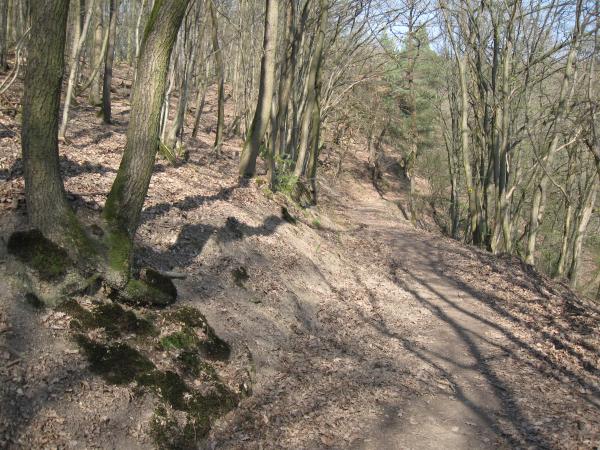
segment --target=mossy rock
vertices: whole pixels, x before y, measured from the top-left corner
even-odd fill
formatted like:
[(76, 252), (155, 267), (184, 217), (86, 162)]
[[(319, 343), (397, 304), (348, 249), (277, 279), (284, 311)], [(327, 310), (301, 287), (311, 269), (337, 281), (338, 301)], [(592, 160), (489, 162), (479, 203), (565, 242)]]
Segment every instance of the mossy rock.
[(59, 281), (63, 280), (68, 272), (74, 265), (72, 261), (65, 250), (45, 237), (38, 229), (14, 232), (10, 237), (7, 244), (7, 249), (8, 253), (14, 256), (28, 267), (34, 270), (42, 281)]
[(152, 275), (146, 275), (146, 280), (138, 279), (130, 279), (123, 289), (114, 289), (110, 297), (115, 300), (138, 305), (157, 307), (165, 307), (175, 303), (177, 296), (177, 292), (172, 280), (153, 271)]

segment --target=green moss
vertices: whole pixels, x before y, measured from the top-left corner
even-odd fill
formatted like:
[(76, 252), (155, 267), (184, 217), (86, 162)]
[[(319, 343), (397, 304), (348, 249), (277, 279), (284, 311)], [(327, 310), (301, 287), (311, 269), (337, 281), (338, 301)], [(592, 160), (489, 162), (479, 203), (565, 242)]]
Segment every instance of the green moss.
[(185, 411), (187, 415), (187, 419), (184, 425), (180, 424), (174, 416), (168, 412), (167, 408), (160, 406), (156, 409), (150, 428), (156, 444), (159, 449), (197, 449), (199, 443), (206, 435), (210, 429), (212, 420), (226, 413), (235, 407), (238, 402), (237, 396), (221, 384), (217, 384), (209, 395), (204, 395), (196, 392), (186, 403)]
[(186, 306), (184, 306), (172, 312), (167, 317), (173, 321), (178, 322), (189, 327), (196, 328), (200, 328), (204, 329), (207, 325), (207, 321), (204, 315), (194, 308)]
[(144, 32), (144, 36), (142, 44), (143, 45), (148, 37), (149, 33), (154, 29), (155, 24), (158, 19), (159, 15), (159, 11), (161, 7), (165, 0), (156, 0), (153, 7), (146, 25)]
[(125, 232), (112, 229), (106, 235), (106, 242), (108, 250), (108, 261), (110, 269), (128, 276), (129, 272), (132, 249), (132, 241)]
[(124, 334), (134, 334), (139, 336), (154, 335), (158, 333), (151, 322), (143, 318), (138, 317), (133, 311), (125, 310), (119, 305), (115, 303), (105, 303), (96, 307), (94, 311), (94, 317), (98, 325), (104, 328), (110, 336), (118, 337)]
[(68, 298), (57, 306), (57, 310), (69, 315), (73, 319), (71, 322), (71, 328), (81, 331), (96, 328), (96, 321), (92, 312), (84, 308), (73, 298)]
[(174, 296), (172, 290), (164, 290), (154, 285), (142, 280), (130, 279), (122, 290), (114, 290), (110, 297), (113, 299), (130, 303), (137, 305), (142, 305), (164, 307), (174, 303), (176, 299), (176, 289)]
[(186, 327), (181, 331), (170, 334), (164, 337), (160, 341), (161, 345), (165, 350), (178, 349), (189, 350), (198, 349), (201, 343), (198, 337), (192, 328)]
[(200, 430), (195, 427), (193, 421), (188, 421), (184, 426), (180, 425), (175, 417), (169, 413), (165, 407), (161, 405), (156, 409), (150, 425), (150, 433), (154, 440), (156, 447), (160, 450), (196, 450), (198, 447), (198, 442), (209, 430)]
[(147, 267), (144, 271), (144, 280), (147, 284), (153, 288), (158, 290), (164, 293), (171, 298), (176, 299), (177, 295), (177, 290), (171, 278), (163, 275), (157, 271)]
[(203, 361), (200, 357), (197, 351), (189, 350), (184, 350), (178, 357), (178, 361), (182, 371), (186, 374), (197, 378), (201, 377), (208, 380), (218, 381), (219, 379), (218, 375), (213, 366)]
[(223, 383), (217, 383), (213, 385), (211, 392), (203, 394), (196, 392), (188, 402), (188, 412), (195, 424), (202, 428), (210, 428), (210, 422), (212, 418), (225, 414), (234, 408), (237, 404), (239, 400), (236, 394), (231, 391)]
[(118, 343), (110, 345), (105, 345), (90, 339), (86, 336), (80, 334), (75, 336), (76, 341), (84, 351), (90, 363), (90, 368), (92, 372), (101, 376), (108, 382), (114, 384), (127, 384), (152, 371), (156, 367), (149, 359), (133, 348), (123, 343)]
[(185, 411), (187, 408), (185, 394), (189, 394), (189, 390), (182, 379), (177, 373), (170, 371), (163, 371), (155, 370), (150, 372), (142, 374), (138, 380), (139, 384), (150, 388), (166, 402), (170, 404), (175, 410)]
[(212, 327), (208, 323), (206, 319), (197, 309), (189, 307), (183, 307), (170, 314), (171, 320), (178, 322), (192, 328), (200, 328), (207, 338), (199, 343), (198, 349), (203, 356), (210, 359), (223, 360), (228, 360), (231, 352), (230, 346), (218, 336)]
[(75, 330), (86, 331), (98, 328), (104, 328), (108, 336), (113, 337), (118, 337), (124, 334), (133, 334), (141, 336), (153, 335), (157, 334), (155, 327), (150, 321), (139, 317), (132, 311), (125, 310), (119, 305), (115, 303), (106, 303), (98, 305), (91, 311), (84, 308), (74, 299), (68, 299), (59, 305), (57, 309), (69, 315), (74, 319), (70, 324)]
[(95, 261), (99, 253), (99, 246), (97, 242), (92, 239), (86, 234), (77, 217), (73, 211), (69, 210), (64, 218), (65, 228), (68, 232), (68, 237), (76, 252), (77, 258), (84, 262), (91, 263), (93, 269), (95, 269)]
[(28, 231), (16, 232), (11, 235), (7, 244), (8, 253), (14, 256), (26, 265), (36, 271), (41, 279), (45, 281), (58, 281), (64, 278), (69, 268), (73, 266), (73, 263), (65, 250), (46, 238), (39, 230), (34, 229)]

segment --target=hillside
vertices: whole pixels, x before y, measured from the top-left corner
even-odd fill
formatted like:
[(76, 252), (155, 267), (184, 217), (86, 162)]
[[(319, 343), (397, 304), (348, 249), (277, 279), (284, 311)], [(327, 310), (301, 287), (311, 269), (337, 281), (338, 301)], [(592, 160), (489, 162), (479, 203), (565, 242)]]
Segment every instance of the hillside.
[[(579, 300), (572, 292), (511, 257), (495, 257), (436, 234), (413, 228), (393, 202), (383, 200), (364, 174), (368, 155), (359, 148), (347, 158), (345, 173), (337, 179), (325, 171), (320, 177), (319, 206), (301, 211), (280, 194), (272, 195), (259, 180), (241, 186), (236, 179), (240, 140), (227, 140), (220, 158), (211, 154), (212, 135), (206, 127), (197, 140), (187, 140), (191, 160), (176, 167), (157, 161), (136, 241), (137, 267), (148, 266), (186, 276), (176, 281), (179, 295), (177, 305), (161, 311), (125, 308), (158, 323), (182, 305), (197, 308), (231, 348), (229, 356), (213, 363), (218, 375), (240, 401), (237, 407), (212, 422), (205, 448), (353, 448), (376, 449), (415, 448), (592, 448), (600, 439), (600, 312), (597, 306)], [(132, 383), (111, 384), (91, 370), (83, 350), (73, 341), (73, 312), (34, 309), (14, 279), (5, 246), (10, 233), (25, 227), (18, 123), (13, 117), (2, 115), (0, 169), (0, 231), (0, 448), (148, 448), (158, 442), (151, 429), (157, 418), (157, 395)], [(114, 101), (115, 125), (100, 125), (92, 107), (76, 107), (67, 142), (61, 146), (61, 168), (70, 200), (82, 218), (101, 209), (121, 158), (129, 106), (122, 92)], [(78, 299), (85, 309), (106, 301), (100, 291)], [(210, 99), (204, 125), (214, 123), (214, 99)], [(153, 348), (156, 365), (170, 353)], [(108, 331), (108, 325), (87, 333), (93, 338)]]

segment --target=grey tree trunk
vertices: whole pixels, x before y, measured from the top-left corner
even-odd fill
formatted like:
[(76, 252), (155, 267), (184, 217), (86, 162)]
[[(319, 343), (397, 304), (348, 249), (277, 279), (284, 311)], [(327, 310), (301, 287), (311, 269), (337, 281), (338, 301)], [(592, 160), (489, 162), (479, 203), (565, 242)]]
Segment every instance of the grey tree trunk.
[(598, 189), (598, 183), (594, 182), (583, 201), (580, 210), (578, 211), (577, 218), (578, 225), (575, 231), (573, 246), (572, 257), (570, 268), (568, 275), (570, 287), (574, 289), (577, 287), (584, 239), (587, 228), (590, 221), (596, 200)]
[[(560, 131), (571, 109), (571, 102), (574, 92), (574, 86), (576, 75), (575, 59), (579, 48), (580, 28), (581, 0), (578, 0), (577, 12), (568, 53), (556, 106), (556, 111), (551, 131), (551, 136), (546, 153), (541, 162), (546, 168), (550, 168), (559, 147)], [(534, 266), (537, 237), (541, 224), (545, 207), (547, 188), (549, 177), (544, 170), (535, 189), (529, 220), (525, 261)]]
[(62, 122), (59, 132), (59, 140), (65, 140), (65, 135), (68, 123), (69, 110), (72, 98), (74, 94), (74, 90), (78, 69), (80, 56), (86, 37), (94, 7), (95, 0), (90, 0), (86, 14), (83, 26), (77, 40), (73, 42), (70, 61), (70, 69), (65, 100), (63, 108)]
[(0, 0), (0, 72), (5, 71), (8, 67), (7, 55), (8, 49), (7, 41), (8, 35), (8, 0)]
[(207, 61), (206, 66), (206, 71), (200, 83), (199, 83), (196, 101), (196, 110), (195, 114), (194, 125), (192, 133), (192, 137), (196, 139), (199, 129), (200, 125), (200, 121), (203, 111), (205, 104), (205, 98), (207, 89), (207, 85), (209, 76), (209, 64)]
[(102, 95), (102, 115), (104, 123), (110, 124), (112, 120), (111, 99), (111, 90), (113, 66), (115, 51), (116, 32), (117, 20), (117, 0), (110, 0), (109, 31), (109, 36), (108, 47), (105, 56), (105, 62)]
[(328, 18), (328, 4), (327, 0), (320, 0), (320, 12), (319, 25), (315, 48), (315, 55), (316, 59), (315, 63), (314, 94), (314, 106), (312, 111), (311, 138), (309, 158), (307, 169), (309, 180), (313, 205), (317, 203), (317, 195), (316, 178), (320, 148), (321, 110), (321, 89), (322, 85), (321, 76), (321, 70), (323, 55), (326, 29)]
[(25, 180), (25, 191), (29, 221), (33, 227), (37, 228), (51, 239), (64, 242), (69, 234), (74, 215), (65, 198), (63, 184), (60, 173), (58, 151), (58, 123), (61, 87), (63, 78), (66, 27), (69, 5), (69, 0), (39, 0), (31, 4), (31, 37), (28, 49), (28, 59), (23, 100), (22, 146)]
[(215, 66), (217, 74), (218, 90), (218, 106), (216, 135), (215, 139), (214, 148), (216, 154), (220, 154), (223, 141), (224, 125), (224, 104), (225, 100), (224, 93), (224, 79), (225, 75), (224, 70), (223, 57), (219, 42), (218, 31), (218, 24), (214, 0), (209, 0), (209, 10), (211, 17), (213, 51), (215, 55)]
[(132, 241), (138, 226), (141, 212), (149, 185), (159, 143), (159, 134), (161, 111), (164, 100), (170, 57), (187, 6), (190, 0), (163, 0), (155, 3), (152, 14), (153, 19), (148, 22), (142, 42), (135, 83), (133, 89), (130, 118), (126, 140), (126, 146), (117, 175), (107, 199), (103, 215), (109, 226), (109, 260), (114, 271), (121, 272), (126, 280), (129, 275)]
[(95, 106), (101, 104), (100, 91), (100, 80), (101, 82), (100, 71), (104, 60), (104, 56), (108, 45), (109, 34), (109, 30), (105, 33), (104, 28), (103, 5), (106, 0), (98, 0), (96, 6), (96, 12), (95, 17), (96, 23), (94, 33), (93, 47), (91, 53), (92, 65), (94, 68), (90, 76), (90, 81), (91, 85), (89, 95), (89, 103)]
[(310, 129), (310, 125), (313, 120), (313, 111), (317, 107), (318, 97), (317, 86), (322, 54), (324, 43), (324, 28), (327, 24), (323, 22), (327, 19), (327, 8), (323, 0), (319, 3), (321, 8), (317, 32), (317, 37), (315, 42), (306, 83), (307, 98), (302, 121), (298, 149), (298, 156), (294, 170), (294, 176), (301, 178), (306, 172), (306, 161), (309, 151)]
[(275, 0), (266, 0), (265, 24), (263, 44), (263, 55), (261, 63), (261, 68), (257, 106), (250, 130), (243, 147), (239, 167), (239, 176), (249, 178), (254, 176), (256, 169), (256, 162), (260, 149), (261, 144), (267, 128), (270, 116), (275, 83), (275, 72), (276, 52), (278, 21), (278, 2)]

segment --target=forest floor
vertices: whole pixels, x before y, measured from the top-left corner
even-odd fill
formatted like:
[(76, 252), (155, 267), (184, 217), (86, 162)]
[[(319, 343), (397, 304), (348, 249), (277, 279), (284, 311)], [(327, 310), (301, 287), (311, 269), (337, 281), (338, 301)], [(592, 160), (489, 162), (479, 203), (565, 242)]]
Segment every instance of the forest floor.
[[(366, 177), (366, 152), (348, 152), (344, 173), (337, 179), (323, 167), (318, 206), (307, 210), (296, 209), (283, 195), (271, 195), (259, 181), (239, 186), (236, 171), (241, 141), (227, 140), (221, 157), (212, 156), (214, 105), (211, 98), (199, 139), (187, 141), (191, 160), (175, 168), (159, 160), (150, 187), (136, 244), (136, 264), (185, 273), (186, 279), (177, 281), (179, 304), (197, 307), (232, 348), (230, 362), (215, 366), (221, 378), (233, 388), (245, 369), (251, 378), (252, 392), (233, 410), (213, 423), (204, 447), (213, 449), (324, 448), (388, 449), (413, 448), (594, 448), (600, 445), (600, 309), (581, 300), (562, 285), (548, 279), (512, 257), (495, 257), (432, 232), (412, 228), (395, 201), (383, 198)], [(10, 232), (25, 226), (18, 122), (6, 112), (18, 102), (18, 89), (3, 100), (0, 134), (0, 406), (0, 448), (147, 448), (152, 445), (149, 429), (157, 402), (152, 394), (137, 392), (132, 385), (111, 385), (90, 371), (86, 360), (71, 338), (68, 313), (33, 308), (7, 274), (6, 240)], [(82, 214), (101, 210), (123, 152), (128, 110), (127, 98), (117, 89), (114, 104), (115, 125), (100, 125), (93, 107), (75, 106), (66, 144), (61, 145), (61, 167), (71, 202)], [(282, 218), (282, 205), (298, 220), (296, 224)]]

